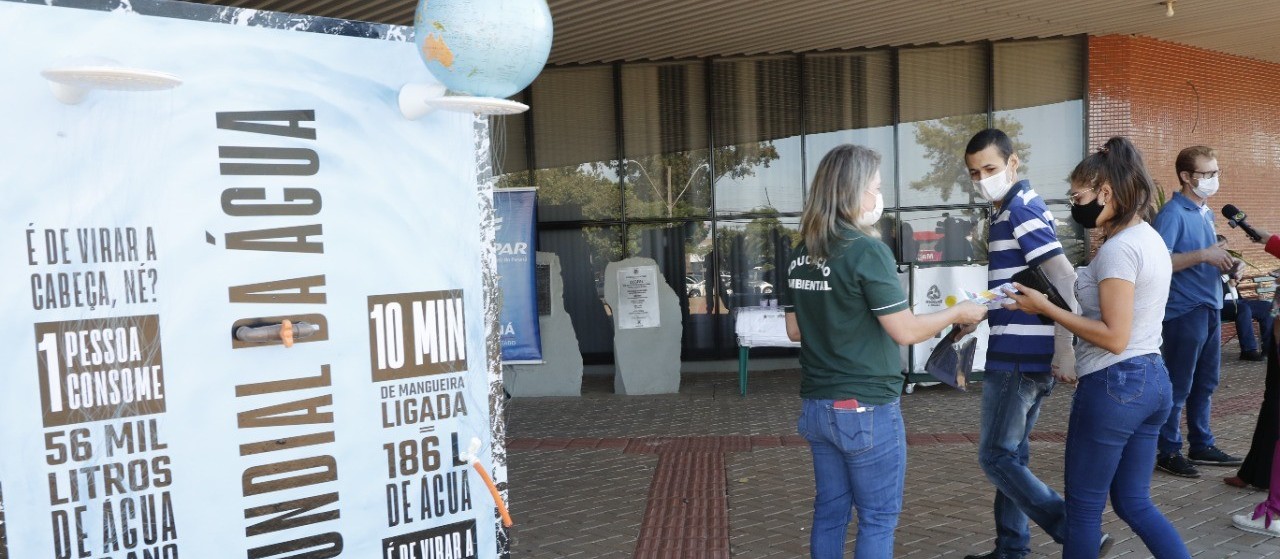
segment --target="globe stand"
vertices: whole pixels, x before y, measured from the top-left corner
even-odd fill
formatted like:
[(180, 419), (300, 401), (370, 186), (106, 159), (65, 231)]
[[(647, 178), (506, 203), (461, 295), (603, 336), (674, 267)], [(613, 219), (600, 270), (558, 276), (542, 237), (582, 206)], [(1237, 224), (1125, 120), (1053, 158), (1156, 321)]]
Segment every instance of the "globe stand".
[(54, 97), (60, 102), (70, 105), (80, 104), (91, 90), (134, 91), (154, 91), (171, 89), (183, 83), (181, 79), (174, 75), (162, 72), (143, 69), (105, 65), (87, 65), (63, 66), (48, 68), (42, 71), (41, 75), (48, 80)]
[(528, 110), (528, 105), (511, 100), (489, 97), (477, 97), (466, 95), (451, 95), (445, 86), (432, 83), (411, 83), (403, 85), (398, 94), (398, 106), (403, 117), (409, 120), (416, 120), (436, 109), (485, 115), (503, 115), (518, 114)]

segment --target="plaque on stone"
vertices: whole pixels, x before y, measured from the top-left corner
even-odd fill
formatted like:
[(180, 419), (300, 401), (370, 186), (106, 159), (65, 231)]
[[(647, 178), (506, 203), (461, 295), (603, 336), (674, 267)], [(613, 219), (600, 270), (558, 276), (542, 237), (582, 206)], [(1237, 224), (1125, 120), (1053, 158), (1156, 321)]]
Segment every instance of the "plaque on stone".
[(615, 310), (618, 314), (618, 329), (633, 329), (654, 328), (660, 326), (660, 315), (658, 306), (657, 273), (656, 266), (633, 266), (618, 270), (619, 303)]
[(538, 316), (549, 316), (551, 313), (551, 266), (548, 264), (536, 264), (535, 269), (536, 293), (537, 310)]

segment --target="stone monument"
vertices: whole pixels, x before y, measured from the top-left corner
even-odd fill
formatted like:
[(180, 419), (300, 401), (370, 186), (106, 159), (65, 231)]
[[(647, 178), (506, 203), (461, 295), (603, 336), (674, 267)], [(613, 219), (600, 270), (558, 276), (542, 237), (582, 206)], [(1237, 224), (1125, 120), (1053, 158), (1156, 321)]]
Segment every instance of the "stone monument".
[(677, 393), (680, 385), (682, 322), (677, 295), (665, 280), (654, 260), (647, 258), (630, 258), (607, 265), (604, 278), (605, 299), (612, 311), (612, 320), (614, 328), (615, 393), (635, 395)]
[(544, 363), (504, 366), (504, 387), (512, 397), (561, 396), (580, 396), (583, 372), (583, 361), (573, 324), (565, 309), (563, 293), (564, 288), (559, 257), (551, 252), (536, 252), (536, 263), (539, 267), (550, 266), (546, 286), (538, 285), (539, 300), (547, 288), (546, 312), (541, 301), (539, 305), (539, 323)]

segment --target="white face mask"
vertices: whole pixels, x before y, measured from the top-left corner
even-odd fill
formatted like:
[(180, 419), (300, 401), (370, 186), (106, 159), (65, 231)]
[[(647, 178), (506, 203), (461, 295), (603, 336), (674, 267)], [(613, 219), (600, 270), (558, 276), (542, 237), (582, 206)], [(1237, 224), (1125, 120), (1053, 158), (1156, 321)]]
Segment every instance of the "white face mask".
[(1199, 197), (1207, 199), (1217, 193), (1219, 186), (1218, 177), (1215, 176), (1210, 178), (1203, 178), (1198, 180), (1198, 184), (1193, 188), (1193, 192)]
[(991, 202), (1002, 201), (1005, 196), (1008, 192), (1013, 184), (1008, 175), (1008, 167), (1005, 170), (984, 179), (977, 181), (973, 181), (974, 188), (983, 198)]
[(866, 227), (876, 223), (882, 215), (884, 208), (884, 201), (882, 193), (877, 193), (875, 205), (872, 210), (864, 210), (862, 214), (856, 219), (856, 225), (860, 227)]

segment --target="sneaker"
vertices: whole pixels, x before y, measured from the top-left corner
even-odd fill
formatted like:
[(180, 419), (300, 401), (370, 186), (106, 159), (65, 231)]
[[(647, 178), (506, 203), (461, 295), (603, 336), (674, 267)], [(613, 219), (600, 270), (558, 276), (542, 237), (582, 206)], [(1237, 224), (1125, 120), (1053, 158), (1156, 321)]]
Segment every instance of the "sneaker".
[(1114, 540), (1109, 533), (1103, 533), (1100, 543), (1100, 548), (1098, 556), (1099, 559), (1105, 559), (1108, 555), (1114, 543)]
[(1180, 453), (1164, 456), (1157, 457), (1156, 467), (1160, 470), (1179, 477), (1196, 478), (1200, 478), (1200, 473), (1197, 468), (1190, 463)]
[(1274, 520), (1269, 526), (1265, 526), (1265, 517), (1256, 519), (1253, 519), (1250, 514), (1237, 514), (1232, 516), (1232, 524), (1236, 527), (1247, 532), (1259, 534), (1274, 537), (1280, 537), (1280, 520)]
[(1258, 362), (1265, 361), (1265, 357), (1260, 351), (1256, 350), (1250, 351), (1243, 351), (1240, 355), (1239, 359), (1243, 361), (1251, 361)]
[(1229, 455), (1214, 446), (1210, 446), (1200, 450), (1192, 450), (1188, 452), (1188, 458), (1190, 463), (1200, 465), (1225, 466), (1238, 466), (1242, 464), (1243, 459)]

